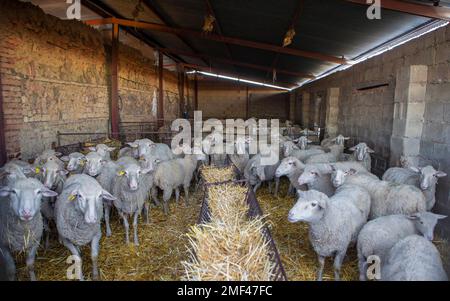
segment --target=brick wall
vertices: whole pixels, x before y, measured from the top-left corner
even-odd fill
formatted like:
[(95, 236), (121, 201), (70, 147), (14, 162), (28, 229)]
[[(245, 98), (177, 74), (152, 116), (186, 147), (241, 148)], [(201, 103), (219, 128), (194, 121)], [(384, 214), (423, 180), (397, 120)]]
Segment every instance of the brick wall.
[[(2, 94), (4, 103), (5, 133), (7, 153), (10, 158), (21, 154), (25, 160), (56, 143), (56, 132), (107, 132), (109, 121), (110, 82), (109, 77), (109, 57), (110, 41), (100, 32), (77, 21), (64, 21), (46, 14), (33, 5), (12, 0), (6, 0), (0, 2), (0, 69), (2, 80)], [(156, 117), (152, 112), (152, 103), (158, 99), (155, 59), (146, 57), (136, 50), (121, 44), (119, 63), (119, 88), (121, 121), (153, 121)], [(172, 119), (179, 116), (177, 76), (164, 69), (165, 118)], [(65, 144), (86, 140), (90, 136), (65, 136), (61, 142)]]
[[(405, 44), (390, 51), (347, 69), (300, 88), (296, 93), (311, 94), (331, 88), (340, 88), (339, 101), (338, 132), (352, 137), (357, 140), (366, 140), (380, 155), (389, 156), (392, 151), (390, 146), (394, 119), (394, 101), (401, 104), (403, 98), (409, 99), (409, 111), (405, 111), (405, 116), (413, 116), (415, 120), (406, 121), (405, 126), (409, 127), (401, 137), (407, 138), (412, 128), (423, 127), (420, 137), (420, 154), (427, 160), (440, 164), (441, 169), (450, 175), (450, 26), (446, 26)], [(450, 216), (450, 176), (439, 180), (437, 191), (437, 202), (434, 211)], [(410, 70), (425, 70), (424, 82), (416, 82), (415, 75), (411, 75), (403, 90), (398, 85), (404, 81), (401, 69), (415, 67)], [(438, 232), (448, 238), (450, 234), (450, 218), (441, 221), (438, 227)], [(415, 116), (414, 107), (422, 107), (421, 101), (424, 96), (425, 109), (420, 116)], [(366, 87), (377, 84), (388, 84), (388, 86), (358, 91), (358, 88)], [(423, 124), (415, 126), (411, 123), (419, 120)]]
[[(235, 82), (200, 80), (198, 96), (199, 102), (199, 110), (203, 110), (203, 118), (216, 118), (223, 119), (230, 118), (234, 119), (246, 117), (247, 86), (243, 84)], [(287, 107), (285, 106), (290, 105), (286, 97), (287, 93), (277, 90), (249, 86), (248, 91), (250, 104), (249, 111), (249, 117), (266, 118), (273, 118), (286, 119)]]

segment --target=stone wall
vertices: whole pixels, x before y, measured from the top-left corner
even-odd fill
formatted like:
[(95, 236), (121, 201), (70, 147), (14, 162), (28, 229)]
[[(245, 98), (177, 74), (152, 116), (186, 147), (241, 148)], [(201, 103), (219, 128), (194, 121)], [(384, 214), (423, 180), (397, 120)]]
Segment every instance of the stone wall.
[[(46, 14), (40, 9), (30, 4), (11, 0), (0, 1), (0, 69), (2, 81), (2, 92), (4, 103), (5, 130), (7, 153), (10, 158), (20, 155), (26, 160), (57, 142), (57, 132), (107, 132), (109, 127), (109, 101), (110, 97), (109, 60), (110, 43), (102, 33), (77, 21), (64, 21)], [(154, 121), (157, 115), (152, 112), (152, 105), (158, 98), (156, 68), (154, 59), (143, 56), (140, 52), (121, 44), (119, 59), (119, 93), (120, 117), (123, 122), (137, 122)], [(179, 116), (177, 76), (164, 69), (165, 119), (173, 119)], [(61, 139), (62, 145), (86, 140), (93, 137), (94, 136), (66, 136)]]
[[(335, 88), (339, 88), (337, 132), (353, 138), (355, 142), (365, 141), (376, 150), (377, 155), (387, 159), (391, 166), (396, 164), (399, 154), (419, 154), (423, 157), (422, 164), (430, 163), (450, 174), (450, 25), (439, 29), (345, 70), (334, 74), (304, 86), (296, 91), (301, 96), (302, 118), (299, 122), (304, 122), (312, 112), (312, 108), (307, 99), (320, 92)], [(437, 191), (437, 203), (433, 210), (450, 216), (450, 176), (439, 179)], [(444, 219), (439, 224), (438, 231), (447, 238), (450, 234), (450, 219)], [(327, 129), (333, 128), (327, 125)]]

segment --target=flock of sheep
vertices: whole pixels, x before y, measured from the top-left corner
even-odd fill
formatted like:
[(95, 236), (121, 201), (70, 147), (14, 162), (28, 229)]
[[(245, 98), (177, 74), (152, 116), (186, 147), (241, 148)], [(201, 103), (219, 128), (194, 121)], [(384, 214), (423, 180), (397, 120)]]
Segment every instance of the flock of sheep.
[[(334, 256), (335, 279), (339, 279), (339, 272), (349, 244), (357, 244), (361, 280), (365, 280), (370, 259), (377, 255), (381, 266), (381, 280), (447, 280), (438, 251), (432, 243), (434, 227), (443, 216), (429, 212), (435, 204), (435, 188), (438, 178), (447, 175), (430, 167), (398, 167), (389, 169), (381, 180), (371, 172), (370, 149), (364, 142), (352, 147), (353, 155), (344, 154), (345, 137), (341, 136), (323, 140), (320, 146), (313, 146), (305, 135), (295, 140), (285, 136), (280, 137), (279, 162), (273, 165), (262, 165), (262, 159), (273, 154), (249, 154), (250, 138), (235, 140), (235, 154), (228, 157), (255, 191), (265, 182), (269, 182), (269, 188), (277, 196), (280, 177), (286, 176), (290, 182), (289, 194), (297, 194), (298, 200), (287, 216), (290, 222), (302, 221), (310, 224), (310, 239), (320, 265), (317, 277), (321, 280), (326, 256)], [(169, 214), (168, 202), (175, 190), (176, 203), (183, 187), (186, 206), (189, 201), (189, 188), (194, 177), (198, 181), (198, 170), (201, 164), (225, 165), (228, 156), (221, 154), (206, 155), (218, 140), (213, 132), (205, 138), (202, 151), (185, 145), (180, 146), (181, 155), (177, 155), (166, 144), (155, 143), (148, 139), (137, 140), (120, 150), (117, 161), (111, 160), (110, 153), (115, 149), (102, 144), (92, 147), (89, 154), (74, 153), (63, 157), (54, 151), (46, 150), (31, 164), (18, 160), (12, 160), (0, 169), (0, 197), (9, 198), (9, 202), (0, 201), (0, 266), (6, 266), (6, 270), (0, 271), (0, 278), (13, 280), (16, 276), (15, 264), (12, 256), (13, 252), (25, 252), (27, 269), (31, 279), (35, 280), (34, 261), (41, 238), (48, 247), (50, 224), (55, 223), (60, 242), (74, 255), (80, 257), (80, 247), (90, 243), (94, 280), (99, 278), (97, 263), (102, 222), (105, 222), (106, 236), (112, 235), (109, 223), (111, 209), (115, 208), (123, 222), (126, 236), (125, 241), (129, 243), (129, 223), (132, 222), (134, 244), (138, 245), (138, 218), (144, 212), (145, 223), (149, 222), (150, 200)], [(158, 189), (162, 191), (162, 203), (158, 199)]]

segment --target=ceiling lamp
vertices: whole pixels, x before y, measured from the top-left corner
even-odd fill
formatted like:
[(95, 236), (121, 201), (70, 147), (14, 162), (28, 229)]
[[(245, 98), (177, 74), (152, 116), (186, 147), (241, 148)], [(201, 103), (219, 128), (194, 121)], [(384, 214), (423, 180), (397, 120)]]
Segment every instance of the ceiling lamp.
[(205, 20), (204, 22), (203, 29), (202, 27), (204, 33), (211, 33), (213, 31), (214, 27), (215, 17), (213, 15), (209, 14), (210, 15), (205, 16)]
[(291, 44), (296, 33), (294, 28), (292, 28), (288, 30), (284, 38), (283, 43), (283, 47), (285, 47)]

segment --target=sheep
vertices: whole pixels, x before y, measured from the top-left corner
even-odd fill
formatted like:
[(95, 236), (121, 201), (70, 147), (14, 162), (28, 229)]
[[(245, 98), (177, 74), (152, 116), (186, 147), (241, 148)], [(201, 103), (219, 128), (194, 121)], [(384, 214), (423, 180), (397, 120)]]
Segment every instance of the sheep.
[(331, 174), (337, 169), (342, 169), (351, 168), (358, 171), (362, 172), (366, 172), (365, 167), (361, 164), (357, 162), (337, 162), (332, 164), (328, 163), (306, 164), (303, 172), (298, 179), (299, 185), (307, 185), (309, 189), (317, 190), (325, 194), (330, 197), (334, 194), (335, 188), (332, 183)]
[[(270, 165), (262, 165), (261, 162), (264, 156), (261, 154), (257, 154), (249, 160), (244, 170), (244, 177), (253, 188), (255, 194), (259, 188), (262, 184), (262, 182), (269, 181), (274, 181), (275, 185), (274, 196), (277, 197), (278, 195), (279, 181), (279, 177), (276, 176), (276, 170), (280, 164), (279, 160), (276, 164)], [(269, 192), (272, 192), (271, 182), (269, 184)], [(270, 154), (273, 155), (273, 153)]]
[(421, 212), (410, 215), (390, 215), (380, 217), (368, 222), (361, 230), (358, 236), (357, 245), (358, 259), (359, 263), (360, 279), (362, 281), (366, 280), (366, 265), (368, 257), (374, 255), (379, 257), (382, 263), (385, 262), (386, 256), (390, 249), (400, 240), (410, 235), (417, 234), (422, 235), (432, 242), (434, 229), (439, 219), (447, 218), (446, 216), (436, 214), (429, 212)]
[(27, 177), (26, 176), (23, 169), (12, 161), (6, 164), (1, 168), (0, 169), (0, 186), (7, 186), (13, 183), (19, 179), (23, 179)]
[(115, 150), (115, 147), (110, 147), (104, 144), (98, 144), (94, 147), (88, 147), (89, 151), (93, 152), (97, 152), (99, 154), (106, 160), (111, 160), (111, 158), (110, 153)]
[(324, 149), (320, 146), (316, 145), (312, 145), (308, 146), (309, 143), (312, 143), (311, 139), (310, 141), (306, 136), (302, 136), (295, 140), (292, 140), (297, 143), (297, 145), (301, 150), (312, 149), (317, 149), (322, 150)]
[(125, 147), (119, 150), (118, 157), (118, 158), (125, 157), (132, 157), (136, 159), (139, 159), (139, 155), (138, 148), (134, 148), (130, 146), (126, 147)]
[(248, 146), (247, 141), (244, 140), (246, 139), (238, 139), (235, 143), (235, 149), (236, 153), (229, 156), (230, 160), (236, 167), (241, 174), (243, 174), (245, 167), (250, 159), (250, 156), (248, 150)]
[(46, 149), (48, 150), (45, 150), (39, 155), (35, 158), (33, 165), (37, 167), (44, 165), (47, 161), (52, 160), (56, 161), (56, 162), (62, 166), (64, 166), (64, 163), (58, 158), (62, 156), (62, 153), (58, 152), (54, 151), (56, 150)]
[(298, 180), (299, 176), (303, 173), (305, 166), (301, 161), (294, 157), (287, 157), (282, 160), (280, 164), (276, 170), (275, 177), (279, 178), (283, 176), (288, 176), (290, 183), (290, 187), (288, 195), (292, 188), (297, 190), (301, 190), (305, 191), (308, 188), (304, 185), (299, 185)]
[(398, 184), (377, 179), (366, 173), (360, 173), (352, 169), (341, 174), (343, 178), (341, 181), (332, 181), (339, 185), (343, 183), (359, 185), (367, 189), (371, 196), (371, 208), (370, 219), (373, 219), (382, 216), (394, 214), (411, 214), (426, 211), (426, 201), (422, 192), (416, 186), (402, 184)]
[(301, 161), (304, 161), (310, 157), (317, 154), (323, 154), (324, 152), (323, 150), (315, 149), (300, 150), (292, 141), (287, 141), (283, 143), (284, 155), (284, 157), (288, 157), (291, 156), (295, 157)]
[(366, 143), (359, 143), (359, 144), (355, 146), (350, 148), (349, 150), (354, 152), (353, 155), (356, 161), (364, 162), (363, 163), (369, 172), (371, 171), (371, 158), (370, 154), (375, 152), (370, 148), (368, 147)]
[(84, 166), (86, 161), (85, 159), (85, 155), (82, 155), (84, 154), (78, 152), (74, 152), (69, 155), (70, 156), (65, 156), (61, 157), (62, 162), (67, 162), (67, 164), (66, 169), (72, 174), (79, 174), (83, 173)]
[[(117, 200), (110, 193), (103, 189), (95, 179), (85, 174), (77, 174), (69, 177), (66, 182), (63, 190), (57, 199), (55, 206), (55, 211), (56, 223), (60, 241), (74, 256), (77, 256), (82, 265), (79, 247), (83, 246), (90, 243), (91, 247), (91, 253), (92, 267), (93, 271), (92, 276), (92, 280), (98, 280), (99, 276), (97, 261), (99, 250), (99, 244), (102, 234), (100, 221), (101, 222), (103, 210), (103, 202), (111, 202)], [(79, 276), (79, 280), (83, 280), (82, 272)]]
[(182, 186), (184, 190), (186, 207), (189, 203), (189, 187), (195, 172), (198, 166), (198, 162), (206, 160), (206, 155), (198, 150), (194, 149), (194, 153), (192, 153), (190, 147), (184, 144), (183, 148), (185, 153), (185, 157), (162, 162), (155, 162), (158, 164), (155, 171), (154, 180), (155, 185), (152, 190), (152, 198), (157, 200), (157, 192), (156, 187), (159, 187), (163, 192), (163, 205), (164, 213), (168, 215), (169, 211), (168, 202), (174, 190), (176, 194), (176, 203), (179, 199), (179, 187)]
[(305, 160), (306, 165), (307, 164), (320, 163), (333, 163), (338, 161), (343, 153), (344, 147), (343, 145), (333, 145), (328, 148), (330, 148), (330, 152), (328, 153), (318, 154), (310, 156), (309, 158)]
[(322, 280), (323, 269), (326, 257), (335, 256), (334, 263), (335, 280), (339, 280), (341, 266), (349, 244), (356, 240), (359, 231), (367, 220), (368, 210), (364, 213), (360, 208), (366, 207), (367, 209), (370, 207), (370, 196), (367, 191), (354, 185), (347, 185), (349, 186), (339, 188), (335, 195), (329, 199), (325, 194), (315, 190), (310, 190), (305, 192), (299, 191), (299, 197), (297, 202), (289, 212), (288, 219), (292, 223), (303, 221), (309, 223), (309, 238), (314, 250), (318, 254), (319, 267), (317, 275), (317, 280)]
[[(113, 180), (118, 172), (119, 166), (115, 162), (107, 160), (97, 152), (91, 152), (85, 156), (86, 162), (84, 170), (84, 173), (92, 177), (96, 178), (101, 187), (110, 193), (112, 193), (112, 188)], [(109, 237), (113, 234), (112, 233), (109, 221), (111, 207), (109, 203), (104, 203), (104, 215), (106, 227), (106, 236)], [(119, 157), (119, 162), (121, 159)]]
[(381, 272), (381, 279), (385, 281), (448, 281), (448, 277), (445, 272), (439, 252), (432, 242), (422, 236), (416, 235), (410, 235), (397, 242), (389, 251), (386, 262), (382, 265)]
[(129, 228), (128, 217), (133, 216), (134, 244), (139, 245), (137, 229), (138, 218), (143, 209), (145, 209), (146, 219), (146, 223), (149, 224), (149, 204), (146, 202), (150, 194), (153, 183), (153, 175), (150, 173), (151, 169), (143, 169), (135, 159), (130, 157), (124, 157), (117, 161), (119, 168), (116, 176), (113, 180), (112, 187), (112, 193), (116, 199), (115, 199), (113, 203), (123, 221), (125, 229), (125, 238), (127, 245), (129, 242)]
[(406, 184), (413, 185), (421, 189), (425, 196), (427, 205), (426, 207), (427, 211), (431, 210), (433, 208), (436, 201), (435, 197), (436, 191), (436, 185), (439, 178), (447, 176), (447, 174), (441, 171), (436, 171), (433, 167), (429, 165), (422, 168), (417, 168), (412, 166), (408, 168), (402, 168), (394, 167), (387, 170), (384, 174), (382, 178), (384, 181), (388, 181), (400, 184)]
[(338, 145), (343, 145), (345, 144), (345, 140), (349, 140), (351, 138), (349, 137), (345, 137), (342, 135), (338, 135), (337, 137), (333, 138), (326, 138), (322, 140), (321, 144), (322, 148), (328, 148), (333, 145), (337, 144)]
[(15, 276), (15, 269), (14, 260), (11, 259), (11, 252), (25, 252), (27, 255), (26, 264), (30, 279), (35, 282), (36, 278), (34, 270), (34, 263), (37, 250), (39, 246), (43, 230), (43, 222), (41, 212), (41, 199), (44, 197), (52, 197), (57, 196), (57, 193), (48, 189), (40, 182), (36, 179), (32, 178), (21, 178), (7, 186), (0, 187), (0, 197), (4, 198), (9, 197), (9, 200), (0, 200), (0, 249), (4, 252), (6, 261), (8, 265), (6, 268), (9, 280), (14, 280)]

